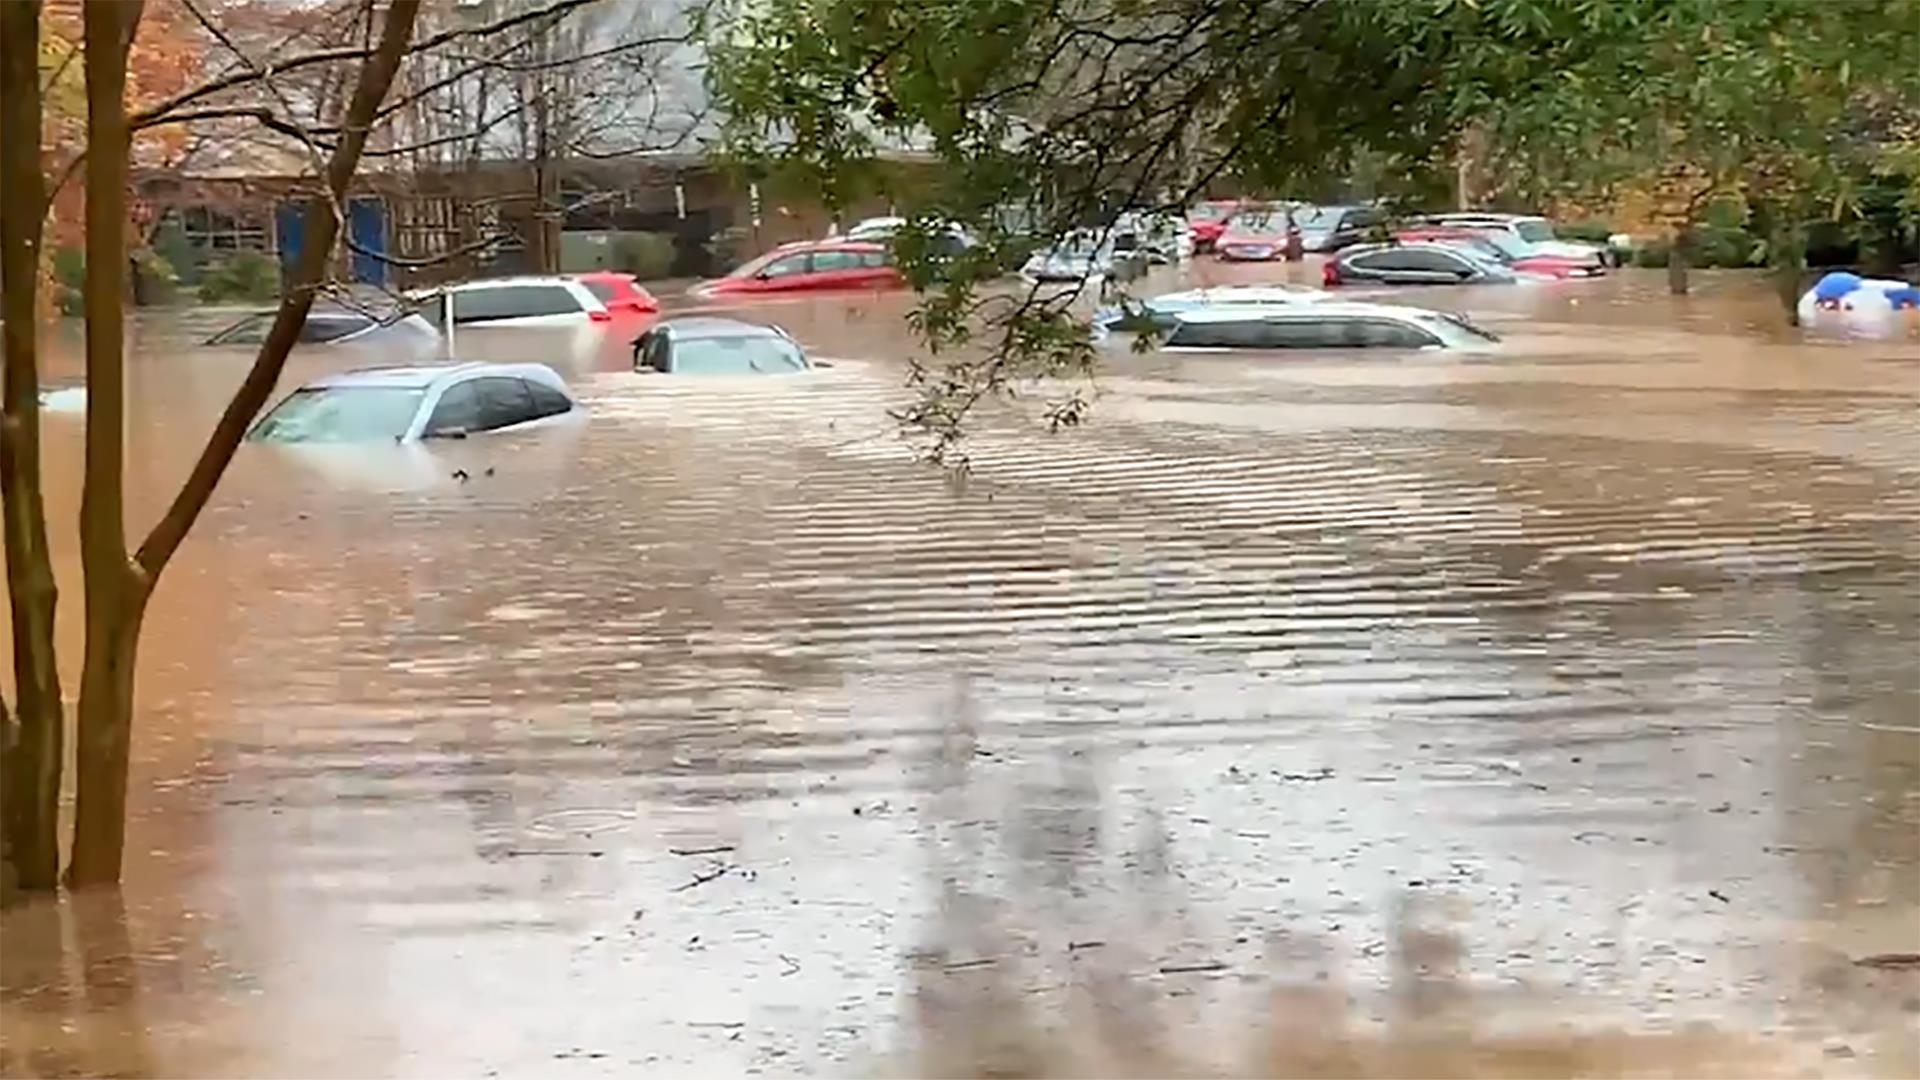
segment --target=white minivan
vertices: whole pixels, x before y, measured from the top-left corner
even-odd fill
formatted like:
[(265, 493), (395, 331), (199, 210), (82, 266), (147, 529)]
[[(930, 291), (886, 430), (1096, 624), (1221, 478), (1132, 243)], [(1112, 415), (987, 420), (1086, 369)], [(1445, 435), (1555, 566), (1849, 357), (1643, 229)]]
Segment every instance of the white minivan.
[(515, 327), (560, 327), (612, 321), (608, 309), (584, 284), (569, 278), (554, 276), (529, 276), (467, 281), (408, 292), (408, 298), (420, 304), (427, 319), (443, 326), (447, 318), (442, 303), (450, 304), (454, 326)]

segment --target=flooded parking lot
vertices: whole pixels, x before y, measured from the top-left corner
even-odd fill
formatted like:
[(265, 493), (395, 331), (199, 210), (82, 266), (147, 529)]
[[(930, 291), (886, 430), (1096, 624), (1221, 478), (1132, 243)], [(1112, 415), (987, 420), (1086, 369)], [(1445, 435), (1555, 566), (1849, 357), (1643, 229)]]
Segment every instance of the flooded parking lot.
[[(1696, 297), (1670, 299), (1655, 276), (1629, 272), (1601, 282), (1422, 292), (1407, 300), (1469, 312), (1508, 338), (1496, 354), (1288, 358), (1112, 354), (1089, 426), (1050, 435), (1012, 408), (981, 416), (964, 480), (920, 464), (885, 412), (904, 399), (906, 297), (819, 298), (762, 307), (835, 367), (795, 379), (685, 380), (631, 374), (620, 341), (465, 335), (463, 354), (553, 361), (592, 410), (574, 429), (408, 448), (248, 448), (157, 594), (143, 651), (125, 899), (24, 908), (3, 918), (8, 1073), (325, 1075), (680, 1072), (1326, 1072), (1803, 1071), (1902, 1076), (1919, 1069), (1920, 972), (1856, 962), (1920, 949), (1920, 344), (1803, 344), (1756, 281), (1709, 275)], [(249, 355), (194, 347), (179, 320), (150, 320), (130, 352), (132, 483), (156, 513)], [(81, 454), (73, 420), (47, 426), (52, 518), (73, 520)], [(360, 361), (315, 351), (297, 358), (294, 377)], [(77, 604), (77, 553), (60, 548), (69, 620)]]

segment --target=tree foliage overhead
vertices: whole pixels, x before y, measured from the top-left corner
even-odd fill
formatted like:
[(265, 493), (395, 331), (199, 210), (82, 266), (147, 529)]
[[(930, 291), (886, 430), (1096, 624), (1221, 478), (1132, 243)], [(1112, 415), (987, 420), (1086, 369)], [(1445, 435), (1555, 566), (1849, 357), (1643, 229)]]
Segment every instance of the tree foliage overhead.
[[(919, 187), (888, 193), (912, 214), (962, 221), (988, 241), (981, 251), (940, 271), (918, 321), (932, 349), (950, 351), (989, 326), (993, 337), (922, 377), (923, 403), (912, 415), (948, 450), (970, 405), (1027, 377), (1086, 368), (1092, 354), (1062, 301), (981, 289), (1002, 268), (1015, 221), (1044, 237), (1107, 221), (1118, 206), (1180, 207), (1220, 180), (1279, 194), (1349, 173), (1358, 157), (1382, 162), (1408, 193), (1433, 192), (1467, 130), (1490, 132), (1517, 174), (1563, 184), (1599, 180), (1668, 160), (1790, 192), (1830, 193), (1845, 170), (1827, 154), (1862, 98), (1911, 94), (1920, 8), (1914, 0), (1814, 4), (1661, 0), (867, 0), (745, 0), (718, 22), (709, 83), (728, 120), (725, 149), (746, 168), (844, 204), (885, 184), (881, 159), (904, 150), (930, 155), (939, 165)], [(899, 252), (916, 284), (934, 281), (925, 246), (908, 237)]]

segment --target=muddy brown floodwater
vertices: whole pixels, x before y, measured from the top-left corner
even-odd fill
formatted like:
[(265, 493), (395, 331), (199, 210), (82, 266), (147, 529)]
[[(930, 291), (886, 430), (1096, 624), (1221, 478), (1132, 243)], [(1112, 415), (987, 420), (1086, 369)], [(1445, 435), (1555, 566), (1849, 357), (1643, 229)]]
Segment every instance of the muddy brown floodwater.
[[(1090, 425), (1051, 436), (1007, 410), (982, 418), (966, 483), (917, 464), (884, 412), (902, 397), (904, 297), (819, 298), (762, 306), (837, 366), (796, 379), (676, 380), (625, 373), (621, 344), (468, 334), (463, 353), (553, 360), (591, 405), (587, 423), (534, 436), (330, 452), (248, 447), (156, 596), (142, 655), (131, 842), (124, 893), (7, 912), (0, 1064), (10, 1074), (376, 1076), (800, 1073), (1911, 1073), (1920, 1069), (1920, 976), (1889, 955), (1920, 951), (1920, 345), (1800, 343), (1757, 281), (1709, 274), (1686, 301), (1633, 271), (1604, 282), (1407, 294), (1411, 301), (1470, 311), (1509, 336), (1495, 355), (1280, 358), (1112, 355)], [(249, 357), (190, 345), (206, 318), (141, 320), (130, 363), (136, 519), (155, 514)], [(78, 422), (51, 416), (47, 436), (69, 660), (76, 660)], [(296, 359), (301, 376), (367, 359), (319, 350)], [(71, 336), (55, 337), (54, 378), (75, 373)]]

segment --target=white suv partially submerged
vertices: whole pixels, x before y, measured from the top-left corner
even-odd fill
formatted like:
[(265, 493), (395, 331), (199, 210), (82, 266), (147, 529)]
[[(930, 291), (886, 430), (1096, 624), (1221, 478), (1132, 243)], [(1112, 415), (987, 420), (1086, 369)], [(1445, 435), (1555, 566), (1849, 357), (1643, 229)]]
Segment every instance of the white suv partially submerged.
[(411, 291), (406, 296), (420, 305), (426, 318), (444, 327), (449, 306), (454, 326), (497, 327), (564, 327), (612, 321), (609, 311), (587, 286), (571, 278), (554, 276), (530, 276), (475, 280)]

